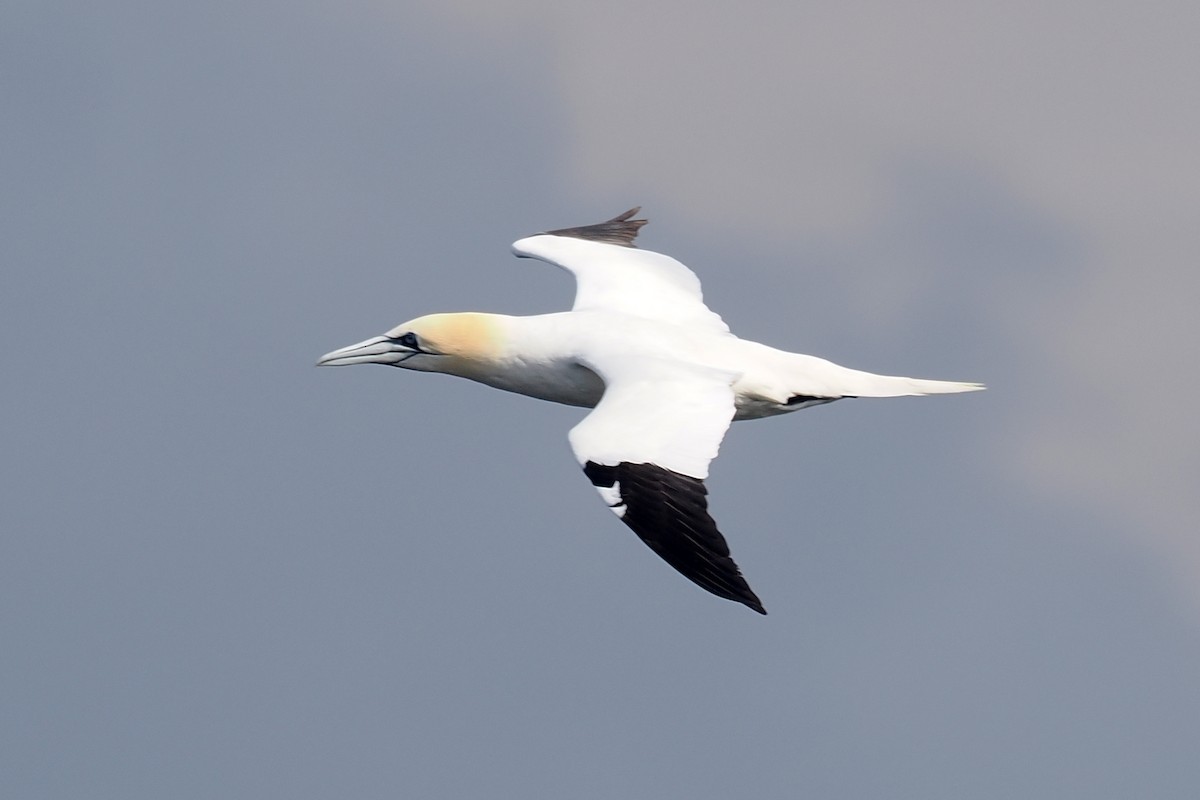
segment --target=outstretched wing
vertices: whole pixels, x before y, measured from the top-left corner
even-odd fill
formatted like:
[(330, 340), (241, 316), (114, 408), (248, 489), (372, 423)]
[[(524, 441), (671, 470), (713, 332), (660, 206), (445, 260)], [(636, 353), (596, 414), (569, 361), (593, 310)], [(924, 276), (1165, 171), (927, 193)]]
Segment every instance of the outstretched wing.
[(645, 220), (631, 219), (640, 209), (634, 208), (608, 221), (593, 225), (555, 230), (521, 239), (513, 244), (513, 252), (519, 257), (535, 258), (567, 270), (575, 276), (577, 288), (573, 311), (599, 310), (611, 311), (723, 332), (729, 331), (722, 319), (704, 304), (699, 280), (693, 272), (677, 260), (663, 254), (637, 249), (633, 242)]
[(715, 595), (739, 602), (764, 615), (766, 611), (741, 574), (717, 525), (708, 513), (704, 478), (736, 410), (731, 385), (738, 375), (702, 367), (648, 357), (624, 357), (609, 364), (587, 364), (605, 380), (606, 392), (597, 407), (569, 433), (569, 440), (580, 465), (610, 509), (654, 551), (681, 574)]

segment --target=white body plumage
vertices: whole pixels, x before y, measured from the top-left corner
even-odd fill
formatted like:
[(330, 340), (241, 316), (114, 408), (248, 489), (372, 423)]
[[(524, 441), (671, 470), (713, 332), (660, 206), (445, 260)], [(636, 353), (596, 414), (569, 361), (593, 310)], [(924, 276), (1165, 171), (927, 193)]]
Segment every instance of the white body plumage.
[(451, 374), (540, 399), (595, 409), (569, 433), (572, 449), (606, 504), (669, 564), (709, 591), (766, 613), (731, 558), (724, 539), (709, 516), (702, 482), (731, 421), (779, 415), (846, 397), (885, 397), (965, 392), (984, 388), (978, 384), (879, 375), (843, 367), (821, 358), (788, 352), (736, 337), (703, 302), (699, 280), (687, 267), (667, 256), (634, 248), (633, 241), (644, 220), (632, 220), (636, 208), (607, 222), (531, 236), (512, 245), (516, 255), (545, 261), (573, 272), (578, 286), (572, 311), (525, 317), (478, 313), (436, 314), (414, 319), (382, 335), (324, 355), (319, 365), (376, 363)]

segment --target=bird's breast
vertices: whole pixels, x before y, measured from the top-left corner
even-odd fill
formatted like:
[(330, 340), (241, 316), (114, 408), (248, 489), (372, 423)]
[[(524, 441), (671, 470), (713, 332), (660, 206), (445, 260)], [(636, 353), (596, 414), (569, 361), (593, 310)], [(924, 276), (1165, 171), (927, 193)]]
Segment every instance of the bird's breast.
[(567, 360), (524, 362), (518, 360), (468, 377), (496, 388), (556, 403), (591, 408), (598, 403), (604, 391), (604, 383), (594, 372), (575, 362)]

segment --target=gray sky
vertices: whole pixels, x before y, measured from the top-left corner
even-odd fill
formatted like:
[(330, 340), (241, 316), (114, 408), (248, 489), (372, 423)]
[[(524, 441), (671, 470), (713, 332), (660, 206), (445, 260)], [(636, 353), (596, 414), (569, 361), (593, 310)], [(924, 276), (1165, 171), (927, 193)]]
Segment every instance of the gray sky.
[[(1192, 3), (753, 4), (706, 12), (684, 2), (538, 3), (17, 3), (0, 13), (0, 209), (5, 226), (0, 325), (8, 351), (0, 417), (0, 790), (18, 798), (634, 797), (1193, 798), (1200, 781), (1200, 429), (1194, 417), (1200, 132), (1200, 13)], [(989, 383), (983, 395), (843, 403), (733, 428), (712, 471), (712, 507), (769, 617), (707, 595), (671, 571), (606, 512), (573, 462), (564, 437), (581, 413), (446, 378), (375, 368), (314, 370), (315, 357), (428, 311), (473, 309), (532, 314), (567, 307), (574, 289), (567, 274), (508, 255), (510, 241), (538, 230), (600, 221), (637, 203), (651, 220), (642, 243), (685, 260), (704, 280), (708, 302), (742, 335), (869, 370)]]

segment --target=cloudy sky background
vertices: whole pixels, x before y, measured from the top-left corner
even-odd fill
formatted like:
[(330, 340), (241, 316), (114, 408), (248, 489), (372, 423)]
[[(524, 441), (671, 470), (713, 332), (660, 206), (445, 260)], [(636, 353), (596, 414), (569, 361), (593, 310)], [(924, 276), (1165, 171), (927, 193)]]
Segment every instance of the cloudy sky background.
[[(14, 0), (0, 12), (0, 211), (4, 232), (0, 327), (7, 354), (0, 398), (0, 790), (15, 798), (580, 797), (1193, 798), (1200, 781), (1200, 426), (1196, 421), (1200, 224), (1200, 13), (1192, 3), (745, 3), (706, 10), (684, 2), (75, 3)], [(769, 617), (708, 596), (673, 573), (606, 512), (574, 465), (564, 437), (580, 413), (447, 378), (380, 369), (313, 370), (315, 357), (431, 310), (541, 313), (570, 304), (570, 276), (508, 255), (510, 241), (541, 229), (599, 221), (637, 203), (651, 220), (642, 244), (677, 256), (701, 274), (709, 303), (742, 335), (873, 371), (988, 382), (989, 392), (961, 397), (848, 402), (733, 429), (712, 472), (712, 506)]]

